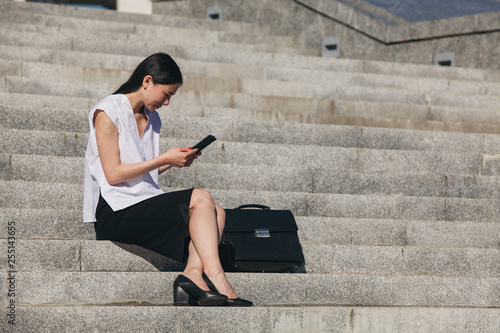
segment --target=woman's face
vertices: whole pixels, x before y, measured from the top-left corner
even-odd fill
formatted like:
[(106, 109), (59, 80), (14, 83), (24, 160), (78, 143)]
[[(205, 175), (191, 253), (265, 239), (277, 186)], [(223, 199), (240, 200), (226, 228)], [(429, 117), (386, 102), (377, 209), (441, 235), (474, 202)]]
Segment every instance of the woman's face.
[(144, 95), (144, 105), (148, 110), (153, 111), (163, 106), (168, 106), (171, 97), (176, 93), (180, 86), (180, 83), (166, 85), (160, 84), (155, 84), (152, 80), (148, 80)]

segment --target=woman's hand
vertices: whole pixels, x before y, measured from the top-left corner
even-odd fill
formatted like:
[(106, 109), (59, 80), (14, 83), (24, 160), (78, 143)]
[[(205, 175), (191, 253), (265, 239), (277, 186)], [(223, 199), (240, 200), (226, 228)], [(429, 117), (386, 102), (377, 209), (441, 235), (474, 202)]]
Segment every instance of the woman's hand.
[(94, 121), (95, 125), (97, 146), (104, 174), (109, 184), (114, 185), (139, 177), (157, 168), (160, 173), (171, 167), (189, 167), (193, 162), (201, 153), (196, 149), (191, 149), (188, 147), (174, 148), (155, 158), (141, 162), (128, 164), (122, 164), (120, 158), (120, 151), (118, 141), (119, 137), (117, 128), (108, 116), (101, 110), (96, 110)]
[(169, 150), (160, 156), (165, 160), (165, 165), (180, 168), (185, 167), (189, 167), (198, 156), (202, 154), (197, 149), (192, 149), (189, 147), (180, 147), (178, 148), (173, 148)]

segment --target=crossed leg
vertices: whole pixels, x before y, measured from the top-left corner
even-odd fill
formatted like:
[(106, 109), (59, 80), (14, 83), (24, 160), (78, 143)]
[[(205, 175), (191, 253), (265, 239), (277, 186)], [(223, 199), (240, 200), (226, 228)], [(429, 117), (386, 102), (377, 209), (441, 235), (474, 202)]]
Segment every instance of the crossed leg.
[(190, 214), (189, 229), (189, 233), (191, 237), (191, 241), (189, 245), (189, 254), (186, 267), (182, 274), (190, 279), (203, 290), (210, 290), (201, 276), (204, 272), (216, 287), (219, 292), (231, 298), (237, 298), (238, 296), (230, 284), (225, 275), (219, 258), (218, 247), (225, 223), (225, 211), (215, 203), (210, 193), (204, 190), (198, 189), (194, 189), (192, 195), (189, 210)]

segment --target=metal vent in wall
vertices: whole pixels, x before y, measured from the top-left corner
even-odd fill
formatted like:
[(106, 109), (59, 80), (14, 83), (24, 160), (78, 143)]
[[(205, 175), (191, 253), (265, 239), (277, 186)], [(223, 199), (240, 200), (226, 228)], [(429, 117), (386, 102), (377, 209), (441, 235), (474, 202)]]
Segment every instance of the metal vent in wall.
[(434, 64), (440, 66), (447, 66), (449, 67), (454, 66), (455, 58), (455, 53), (453, 52), (443, 52), (445, 53), (440, 53), (436, 54)]
[(335, 36), (330, 36), (332, 37), (326, 37), (323, 39), (322, 48), (322, 56), (325, 57), (339, 57), (340, 53), (340, 38)]
[(222, 18), (222, 10), (220, 7), (216, 6), (212, 6), (207, 8), (207, 18), (213, 20), (221, 20)]

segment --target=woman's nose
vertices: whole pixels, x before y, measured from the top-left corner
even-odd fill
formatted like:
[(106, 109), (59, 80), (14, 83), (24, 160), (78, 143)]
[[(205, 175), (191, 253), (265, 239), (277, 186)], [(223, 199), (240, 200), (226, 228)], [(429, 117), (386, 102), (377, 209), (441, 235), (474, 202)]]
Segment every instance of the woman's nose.
[(169, 99), (166, 99), (163, 103), (164, 106), (168, 106), (169, 104)]

